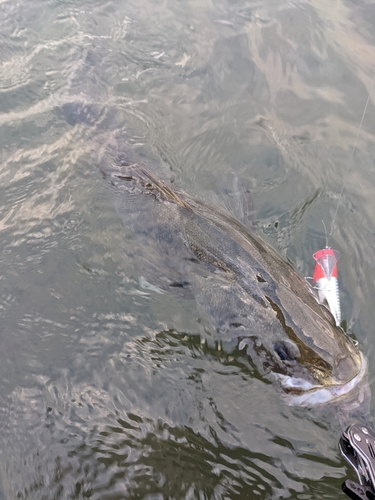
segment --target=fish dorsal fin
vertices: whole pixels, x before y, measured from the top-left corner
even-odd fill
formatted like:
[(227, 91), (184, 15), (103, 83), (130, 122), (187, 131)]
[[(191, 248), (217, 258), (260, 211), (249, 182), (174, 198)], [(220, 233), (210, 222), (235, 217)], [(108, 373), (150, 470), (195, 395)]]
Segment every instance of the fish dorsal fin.
[(247, 181), (232, 171), (227, 174), (219, 183), (219, 192), (220, 202), (231, 215), (247, 227), (253, 227), (253, 218), (254, 214), (252, 197), (249, 184)]

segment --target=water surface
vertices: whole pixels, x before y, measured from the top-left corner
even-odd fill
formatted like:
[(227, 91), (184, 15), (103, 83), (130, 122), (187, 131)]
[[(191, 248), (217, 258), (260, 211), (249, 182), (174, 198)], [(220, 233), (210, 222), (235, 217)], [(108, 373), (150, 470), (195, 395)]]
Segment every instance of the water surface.
[(249, 362), (238, 354), (222, 351), (197, 303), (175, 294), (162, 293), (141, 275), (133, 263), (140, 251), (153, 252), (122, 224), (99, 172), (104, 149), (131, 147), (152, 161), (163, 162), (179, 187), (210, 201), (230, 168), (251, 184), (257, 230), (306, 277), (312, 273), (312, 253), (326, 244), (322, 220), (330, 227), (348, 164), (349, 169), (330, 244), (341, 253), (339, 272), (344, 325), (357, 339), (370, 362), (369, 379), (373, 381), (375, 269), (373, 250), (375, 243), (374, 95), (370, 101), (351, 164), (348, 163), (375, 70), (375, 7), (370, 1), (300, 2), (228, 0), (212, 1), (43, 1), (0, 2), (0, 232), (0, 499), (203, 499), (344, 499), (339, 486), (349, 472), (336, 447), (341, 428), (330, 410), (287, 407), (268, 380), (258, 376)]

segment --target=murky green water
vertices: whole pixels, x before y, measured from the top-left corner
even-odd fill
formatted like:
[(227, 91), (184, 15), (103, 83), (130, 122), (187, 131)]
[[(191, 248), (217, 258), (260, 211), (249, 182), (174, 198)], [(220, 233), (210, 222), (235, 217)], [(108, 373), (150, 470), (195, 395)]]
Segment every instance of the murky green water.
[[(339, 486), (349, 472), (337, 448), (340, 427), (329, 410), (287, 407), (269, 382), (253, 375), (251, 364), (240, 356), (220, 350), (211, 334), (196, 302), (162, 292), (143, 279), (133, 262), (144, 244), (123, 226), (98, 170), (103, 149), (107, 144), (117, 147), (123, 139), (157, 161), (165, 161), (179, 187), (210, 200), (229, 168), (246, 178), (252, 187), (256, 223), (262, 235), (305, 276), (312, 274), (312, 253), (326, 244), (321, 219), (330, 226), (375, 69), (374, 5), (370, 2), (301, 2), (226, 0), (214, 2), (164, 0), (63, 2), (59, 0), (0, 2), (0, 422), (0, 499), (229, 499), (344, 499)], [(330, 243), (341, 252), (340, 279), (343, 318), (370, 361), (369, 380), (374, 381), (374, 253), (375, 239), (374, 92), (365, 115)]]

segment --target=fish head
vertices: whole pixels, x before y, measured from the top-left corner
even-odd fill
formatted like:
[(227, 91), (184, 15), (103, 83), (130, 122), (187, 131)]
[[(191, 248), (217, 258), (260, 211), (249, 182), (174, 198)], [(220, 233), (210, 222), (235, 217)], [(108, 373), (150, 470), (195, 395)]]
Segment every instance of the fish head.
[[(345, 397), (354, 391), (365, 378), (368, 362), (355, 343), (337, 324), (329, 311), (312, 297), (312, 301), (303, 301), (289, 290), (285, 288), (279, 295), (280, 299), (278, 303), (268, 299), (279, 325), (279, 335), (273, 337), (269, 367), (279, 382), (286, 396), (287, 404), (306, 406), (331, 402)], [(287, 313), (292, 310), (293, 315)]]
[[(353, 343), (347, 350), (343, 349), (342, 355), (334, 358), (332, 362), (327, 360), (322, 352), (315, 356), (305, 356), (307, 350), (303, 349), (303, 354), (292, 358), (284, 359), (278, 362), (273, 371), (283, 390), (286, 402), (291, 405), (308, 406), (327, 403), (353, 396), (354, 391), (363, 386), (367, 369), (367, 360)], [(286, 343), (280, 347), (280, 342), (275, 345), (276, 355), (280, 355), (281, 348), (284, 356)], [(296, 352), (299, 348), (294, 344), (288, 346), (289, 352)], [(346, 335), (342, 331), (340, 335)]]

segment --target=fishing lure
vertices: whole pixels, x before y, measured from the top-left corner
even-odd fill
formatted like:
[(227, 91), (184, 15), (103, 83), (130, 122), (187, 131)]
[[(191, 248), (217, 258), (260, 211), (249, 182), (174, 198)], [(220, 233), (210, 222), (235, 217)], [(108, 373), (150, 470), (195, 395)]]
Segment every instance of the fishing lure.
[(336, 323), (339, 327), (341, 320), (341, 313), (339, 291), (337, 266), (337, 262), (340, 256), (339, 252), (328, 247), (320, 250), (313, 254), (313, 257), (316, 262), (313, 274), (312, 281), (315, 288), (317, 289), (319, 301), (322, 303), (326, 302), (335, 320)]

